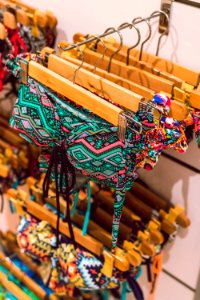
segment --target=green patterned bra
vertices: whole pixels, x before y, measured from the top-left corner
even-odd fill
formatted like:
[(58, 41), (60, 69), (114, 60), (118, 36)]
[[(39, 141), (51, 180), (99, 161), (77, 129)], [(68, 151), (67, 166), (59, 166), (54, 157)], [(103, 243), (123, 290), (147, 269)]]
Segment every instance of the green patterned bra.
[[(187, 147), (187, 138), (185, 134), (185, 123), (180, 123), (164, 115), (160, 120), (161, 127), (154, 124), (153, 112), (143, 108), (139, 110), (136, 114), (129, 112), (132, 117), (133, 121), (126, 130), (126, 136), (124, 142), (118, 139), (118, 128), (105, 121), (82, 107), (77, 106), (68, 100), (58, 95), (30, 77), (29, 76), (27, 85), (20, 84), (19, 95), (14, 107), (13, 114), (10, 121), (11, 126), (20, 132), (21, 136), (31, 143), (41, 147), (40, 169), (56, 180), (62, 192), (66, 183), (69, 191), (69, 181), (74, 177), (73, 167), (91, 180), (110, 187), (116, 190), (113, 219), (112, 234), (112, 246), (114, 251), (117, 244), (119, 226), (122, 209), (125, 198), (125, 191), (131, 188), (137, 176), (136, 169), (140, 167), (147, 169), (152, 169), (158, 160), (158, 158), (164, 149), (172, 148), (183, 153)], [(166, 111), (166, 107), (170, 109), (170, 98), (159, 94), (154, 97), (151, 103), (160, 110)], [(16, 77), (20, 78), (20, 69), (19, 62), (20, 58), (12, 59), (8, 62), (8, 67)], [(133, 130), (135, 126), (134, 120), (141, 123), (143, 128), (142, 134), (138, 134)], [(68, 173), (65, 177), (63, 174), (63, 168)], [(56, 168), (53, 162), (52, 156), (56, 162)], [(64, 152), (65, 159), (62, 157)], [(192, 125), (192, 121), (188, 124)]]

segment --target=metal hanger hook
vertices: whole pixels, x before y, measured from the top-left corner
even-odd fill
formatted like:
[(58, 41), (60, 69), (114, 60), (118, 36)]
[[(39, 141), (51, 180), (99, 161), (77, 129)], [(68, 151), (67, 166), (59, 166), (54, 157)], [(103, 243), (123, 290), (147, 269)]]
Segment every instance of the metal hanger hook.
[(138, 35), (138, 39), (136, 43), (132, 46), (127, 49), (127, 51), (126, 64), (129, 65), (129, 61), (130, 53), (131, 50), (138, 46), (141, 40), (141, 34), (139, 30), (134, 24), (130, 23), (126, 22), (128, 23), (124, 23), (119, 26), (118, 29), (123, 29), (125, 27), (129, 26), (130, 29), (134, 28), (136, 31)]
[(106, 30), (104, 33), (108, 33), (110, 30), (112, 34), (113, 33), (115, 32), (118, 33), (120, 39), (120, 43), (119, 47), (110, 57), (110, 58), (107, 71), (110, 72), (111, 64), (113, 58), (121, 49), (123, 45), (123, 37), (120, 31), (117, 29), (113, 27), (111, 27), (107, 29)]
[(149, 18), (136, 17), (138, 18), (134, 18), (132, 21), (133, 26), (134, 25), (137, 24), (137, 21), (144, 22), (147, 24), (148, 28), (148, 34), (144, 41), (142, 43), (140, 49), (139, 60), (143, 60), (142, 59), (143, 50), (144, 46), (149, 39), (151, 38), (152, 32), (152, 28), (150, 23), (148, 19)]
[(150, 15), (150, 18), (156, 16), (156, 15), (160, 16), (162, 14), (164, 15), (167, 21), (167, 24), (166, 29), (160, 36), (158, 40), (156, 52), (156, 56), (158, 56), (160, 47), (161, 40), (165, 34), (166, 36), (169, 30), (169, 17), (167, 13), (163, 11), (159, 10), (154, 12)]
[(90, 35), (91, 37), (95, 37), (97, 40), (97, 42), (95, 44), (95, 49), (96, 49), (99, 42), (101, 42), (104, 48), (102, 55), (102, 57), (98, 59), (96, 63), (95, 64), (94, 68), (92, 72), (95, 72), (97, 67), (100, 63), (102, 60), (103, 62), (106, 52), (106, 46), (103, 40), (99, 37), (94, 35)]
[(84, 54), (80, 46), (76, 45), (77, 44), (72, 44), (73, 46), (77, 46), (76, 47), (80, 53), (80, 58), (81, 56), (82, 61), (79, 67), (74, 71), (73, 80), (73, 84), (75, 84), (75, 81), (77, 73), (82, 67), (84, 62)]

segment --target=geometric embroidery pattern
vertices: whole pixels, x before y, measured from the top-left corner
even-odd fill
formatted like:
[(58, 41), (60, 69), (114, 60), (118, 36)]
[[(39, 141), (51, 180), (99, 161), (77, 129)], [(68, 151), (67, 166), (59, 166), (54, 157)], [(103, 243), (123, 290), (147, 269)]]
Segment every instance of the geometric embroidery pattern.
[[(112, 233), (112, 241), (113, 249), (117, 246), (117, 241), (120, 218), (125, 197), (125, 191), (131, 188), (134, 182), (137, 177), (136, 172), (137, 167), (147, 168), (147, 166), (153, 167), (157, 162), (160, 155), (163, 150), (169, 148), (173, 148), (179, 151), (185, 151), (187, 144), (187, 139), (185, 135), (183, 124), (173, 121), (169, 118), (162, 119), (162, 127), (158, 127), (154, 123), (153, 115), (145, 110), (140, 110), (136, 114), (132, 114), (133, 121), (126, 130), (126, 135), (124, 143), (118, 139), (118, 128), (114, 126), (97, 116), (82, 107), (77, 106), (67, 99), (60, 97), (36, 81), (29, 77), (27, 85), (21, 84), (19, 91), (19, 96), (14, 107), (13, 115), (10, 121), (11, 126), (20, 132), (23, 137), (35, 144), (42, 147), (40, 159), (40, 166), (43, 171), (47, 170), (50, 158), (51, 151), (56, 144), (64, 144), (68, 158), (72, 165), (84, 175), (96, 182), (110, 187), (116, 190), (114, 209)], [(17, 60), (10, 61), (8, 66), (15, 75), (19, 76), (20, 67)], [(143, 131), (141, 135), (137, 134), (132, 130), (135, 125), (134, 120), (143, 124)], [(155, 96), (153, 101), (162, 107), (168, 103), (163, 104), (168, 98), (164, 96)], [(170, 125), (166, 122), (170, 121)]]

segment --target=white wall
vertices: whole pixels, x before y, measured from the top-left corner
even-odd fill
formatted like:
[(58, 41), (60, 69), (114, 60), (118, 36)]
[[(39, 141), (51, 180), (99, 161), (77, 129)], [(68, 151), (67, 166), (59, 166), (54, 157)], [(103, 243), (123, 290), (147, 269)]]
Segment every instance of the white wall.
[[(188, 214), (192, 221), (192, 227), (187, 231), (182, 231), (174, 246), (165, 252), (165, 269), (193, 288), (195, 288), (199, 271), (200, 259), (200, 243), (199, 239), (200, 233), (200, 222), (199, 217), (200, 213), (199, 196), (199, 192), (200, 176), (189, 170), (176, 164), (163, 157), (153, 172), (148, 173), (143, 171), (141, 175), (148, 184), (160, 194), (175, 202), (180, 203), (187, 208)], [(104, 1), (92, 0), (75, 1), (61, 0), (26, 0), (29, 4), (44, 10), (48, 9), (53, 11), (59, 21), (58, 25), (59, 33), (58, 40), (65, 39), (71, 41), (74, 33), (78, 32), (96, 34), (100, 34), (107, 28), (111, 26), (118, 26), (124, 22), (130, 21), (134, 18), (140, 16), (146, 17), (155, 10), (160, 10), (160, 0), (125, 0), (121, 1), (111, 0)], [(164, 42), (159, 54), (196, 70), (200, 70), (200, 41), (199, 37), (200, 29), (200, 10), (174, 2), (171, 18), (170, 34)], [(170, 298), (174, 300), (192, 300), (195, 294), (167, 276), (163, 273), (157, 296), (155, 300), (167, 300)], [(186, 156), (181, 156), (181, 159), (187, 161), (192, 165), (200, 168), (200, 153), (194, 143)], [(155, 30), (154, 37), (148, 46), (148, 51), (154, 53), (156, 48), (156, 43), (158, 35)], [(133, 32), (128, 32), (125, 37), (125, 41), (134, 44), (135, 40)]]
[[(111, 0), (95, 0), (74, 1), (62, 0), (27, 0), (27, 3), (36, 7), (44, 10), (48, 9), (53, 11), (58, 18), (59, 22), (58, 26), (59, 30), (59, 40), (64, 37), (71, 41), (74, 33), (79, 32), (95, 34), (100, 34), (107, 28), (111, 26), (118, 26), (124, 22), (131, 22), (132, 19), (139, 16), (146, 17), (150, 15), (155, 10), (159, 10), (161, 1), (159, 0), (125, 0), (121, 1)], [(198, 42), (200, 24), (199, 9), (180, 4), (181, 3), (173, 3), (171, 22), (170, 34), (166, 42), (159, 53), (166, 57), (197, 70), (200, 70), (199, 49), (199, 40)], [(155, 52), (158, 35), (157, 34), (150, 44), (148, 50)], [(129, 32), (128, 38), (129, 42), (134, 44), (134, 33), (130, 34)]]

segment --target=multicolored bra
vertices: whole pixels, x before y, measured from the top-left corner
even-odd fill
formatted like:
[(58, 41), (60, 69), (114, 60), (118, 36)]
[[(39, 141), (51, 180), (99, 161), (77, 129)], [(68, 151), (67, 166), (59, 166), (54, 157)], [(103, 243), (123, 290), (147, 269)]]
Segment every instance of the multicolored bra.
[[(112, 231), (112, 246), (114, 251), (117, 244), (119, 225), (122, 209), (125, 198), (125, 191), (131, 188), (134, 182), (137, 177), (136, 170), (138, 168), (152, 169), (157, 162), (160, 155), (164, 149), (172, 148), (180, 152), (185, 152), (189, 141), (186, 128), (194, 129), (194, 125), (198, 132), (200, 127), (195, 124), (193, 116), (190, 114), (185, 121), (179, 122), (168, 117), (171, 100), (167, 97), (163, 95), (157, 94), (151, 102), (152, 106), (162, 112), (162, 116), (159, 121), (158, 126), (154, 121), (153, 109), (141, 107), (137, 113), (128, 112), (133, 121), (127, 128), (124, 142), (118, 139), (118, 128), (114, 126), (82, 107), (77, 106), (68, 100), (56, 94), (35, 80), (29, 77), (27, 85), (21, 84), (19, 91), (19, 96), (14, 107), (13, 115), (10, 121), (11, 126), (20, 132), (21, 136), (31, 143), (41, 147), (40, 166), (42, 171), (47, 172), (47, 175), (56, 180), (62, 191), (67, 184), (68, 194), (74, 185), (69, 183), (70, 179), (74, 177), (73, 167), (91, 180), (112, 188), (116, 190)], [(14, 75), (19, 78), (21, 69), (19, 63), (20, 57), (15, 58), (11, 58), (7, 65)], [(136, 129), (135, 121), (140, 122), (143, 129), (142, 134), (138, 134), (133, 130)], [(68, 175), (62, 175), (68, 171)]]
[(114, 268), (111, 276), (109, 277), (105, 275), (103, 270), (104, 264), (104, 258), (96, 256), (80, 247), (76, 247), (62, 236), (61, 243), (57, 249), (56, 236), (54, 231), (50, 225), (45, 221), (39, 222), (28, 214), (21, 219), (21, 223), (18, 228), (18, 243), (21, 249), (27, 254), (33, 258), (41, 262), (50, 262), (52, 267), (48, 282), (48, 286), (56, 293), (60, 295), (67, 294), (68, 286), (71, 285), (80, 290), (84, 291), (95, 290), (114, 289), (118, 288), (121, 282), (127, 280), (135, 295), (137, 300), (141, 300), (144, 299), (140, 288), (134, 278), (138, 275), (139, 269), (135, 268), (129, 272), (122, 272), (115, 268)]

